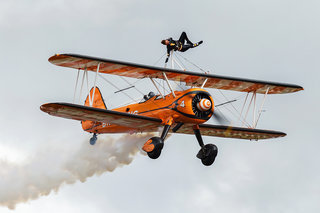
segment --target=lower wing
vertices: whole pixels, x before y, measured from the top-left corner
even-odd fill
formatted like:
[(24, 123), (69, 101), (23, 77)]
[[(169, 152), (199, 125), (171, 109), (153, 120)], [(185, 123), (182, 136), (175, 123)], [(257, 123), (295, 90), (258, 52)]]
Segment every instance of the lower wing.
[[(199, 124), (201, 135), (206, 136), (211, 136), (229, 138), (245, 139), (250, 140), (255, 140), (268, 139), (287, 136), (286, 135), (286, 133), (281, 132), (277, 131), (267, 130), (255, 129), (236, 127), (229, 126), (215, 125), (205, 124), (201, 124), (200, 126)], [(192, 125), (188, 124), (184, 124), (176, 133), (189, 134), (194, 134), (193, 130)]]
[(109, 110), (102, 109), (80, 105), (71, 104), (67, 103), (47, 103), (49, 104), (44, 104), (39, 108), (43, 111), (51, 115), (64, 118), (82, 121), (87, 120), (94, 121), (122, 126), (137, 129), (137, 131), (142, 131), (145, 129), (153, 129), (162, 126), (162, 120), (160, 119), (143, 116), (120, 112)]
[[(51, 115), (80, 121), (87, 120), (113, 124), (122, 127), (128, 127), (140, 132), (151, 131), (158, 131), (160, 126), (162, 128), (162, 120), (155, 118), (137, 115), (126, 113), (96, 108), (66, 103), (49, 103), (41, 106), (40, 109), (45, 112)], [(286, 136), (283, 132), (267, 130), (244, 128), (227, 126), (204, 124), (198, 126), (200, 127), (201, 135), (208, 136), (253, 140), (257, 140), (274, 138)], [(185, 124), (175, 133), (188, 134), (194, 134), (193, 129), (193, 124)], [(116, 132), (121, 133), (128, 132), (123, 128), (123, 132), (118, 127), (114, 132), (111, 127), (110, 131), (114, 133)]]

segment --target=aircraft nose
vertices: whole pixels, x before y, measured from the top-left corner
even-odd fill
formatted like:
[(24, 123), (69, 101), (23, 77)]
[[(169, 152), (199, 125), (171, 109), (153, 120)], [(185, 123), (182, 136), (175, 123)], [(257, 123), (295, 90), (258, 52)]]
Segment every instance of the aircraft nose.
[(197, 104), (197, 107), (199, 110), (205, 112), (203, 111), (208, 111), (211, 107), (212, 106), (211, 101), (205, 98), (201, 99)]

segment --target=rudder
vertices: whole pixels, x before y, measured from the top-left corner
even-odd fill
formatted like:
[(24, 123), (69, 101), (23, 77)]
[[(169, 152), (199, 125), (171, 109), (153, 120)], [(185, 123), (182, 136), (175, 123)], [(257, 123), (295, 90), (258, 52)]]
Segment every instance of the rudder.
[[(92, 87), (85, 101), (84, 105), (86, 106), (103, 109), (107, 109), (101, 93), (99, 88), (97, 87)], [(81, 122), (83, 130), (91, 132), (95, 133), (94, 128), (98, 122), (86, 120)], [(94, 93), (94, 97), (93, 95)], [(93, 97), (93, 101), (92, 99)]]
[[(108, 109), (107, 108), (104, 101), (101, 93), (99, 88), (97, 87), (92, 87), (89, 94), (88, 95), (85, 101), (85, 106), (90, 106), (95, 108), (106, 109)], [(93, 97), (93, 102), (92, 100)]]

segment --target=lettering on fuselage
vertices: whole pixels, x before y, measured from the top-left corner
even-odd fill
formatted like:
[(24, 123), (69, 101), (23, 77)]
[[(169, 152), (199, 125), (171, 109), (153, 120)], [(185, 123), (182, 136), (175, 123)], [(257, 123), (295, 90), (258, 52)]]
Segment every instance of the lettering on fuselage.
[(180, 105), (180, 107), (185, 107), (185, 104), (183, 100)]
[(127, 112), (130, 114), (136, 114), (137, 116), (138, 112), (137, 110), (135, 111)]
[(112, 124), (106, 123), (102, 123), (102, 127), (110, 126)]
[[(102, 123), (101, 125), (103, 128), (109, 126), (111, 126), (111, 124), (109, 123)], [(137, 115), (138, 114), (138, 110), (134, 110), (136, 111), (127, 112), (130, 114), (136, 114)]]

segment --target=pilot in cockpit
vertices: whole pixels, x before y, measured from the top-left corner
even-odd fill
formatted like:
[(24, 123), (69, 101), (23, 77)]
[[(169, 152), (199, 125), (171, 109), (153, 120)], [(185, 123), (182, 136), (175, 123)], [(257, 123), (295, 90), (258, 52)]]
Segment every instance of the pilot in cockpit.
[(148, 93), (148, 95), (144, 95), (144, 97), (143, 97), (145, 101), (146, 101), (155, 96), (155, 93), (151, 91), (151, 92)]

